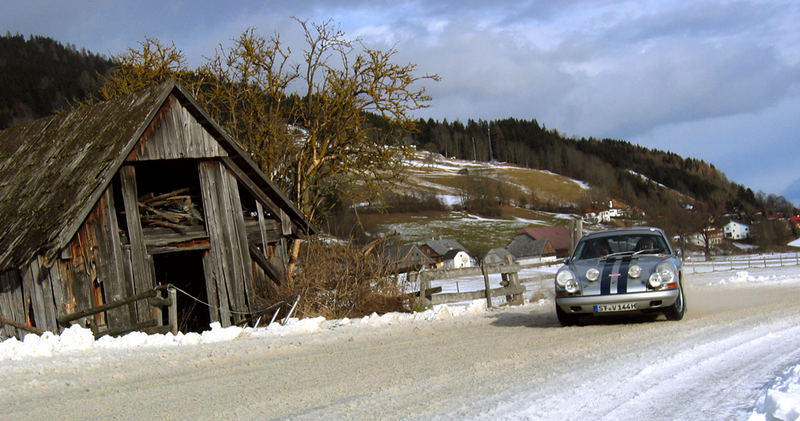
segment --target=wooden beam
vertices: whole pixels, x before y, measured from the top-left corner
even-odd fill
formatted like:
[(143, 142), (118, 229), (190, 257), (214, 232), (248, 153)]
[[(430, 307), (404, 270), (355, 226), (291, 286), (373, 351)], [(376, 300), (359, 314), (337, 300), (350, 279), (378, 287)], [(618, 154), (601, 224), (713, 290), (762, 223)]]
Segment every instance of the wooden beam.
[[(140, 218), (138, 203), (138, 195), (135, 169), (133, 165), (128, 164), (121, 166), (120, 175), (122, 194), (126, 216), (126, 222), (130, 242), (131, 260), (131, 270), (133, 277), (134, 293), (146, 291), (153, 288), (155, 281), (151, 277), (152, 269), (147, 258), (147, 253)], [(146, 303), (136, 302), (137, 321), (143, 321), (150, 319), (150, 310)]]
[(0, 324), (5, 324), (25, 331), (31, 333), (38, 335), (42, 335), (44, 333), (41, 329), (23, 324), (11, 319), (4, 317), (0, 315)]
[(227, 259), (226, 244), (230, 241), (223, 226), (224, 220), (219, 216), (222, 211), (218, 189), (219, 178), (217, 169), (218, 163), (211, 161), (200, 161), (198, 165), (201, 192), (205, 222), (210, 241), (209, 253), (204, 256), (204, 268), (206, 275), (206, 281), (209, 297), (212, 291), (215, 292), (215, 298), (209, 303), (218, 302), (219, 315), (211, 314), (211, 320), (217, 319), (224, 328), (232, 324), (230, 308), (230, 302), (227, 285), (228, 279), (232, 277)]
[(256, 200), (257, 214), (258, 224), (261, 242), (263, 250), (264, 257), (268, 258), (267, 248), (268, 242), (266, 230), (265, 218), (263, 206), (260, 201)]
[(252, 258), (255, 263), (259, 265), (270, 278), (272, 278), (273, 282), (279, 285), (282, 281), (281, 276), (281, 272), (276, 268), (264, 257), (262, 252), (255, 246), (249, 243), (249, 251)]
[[(116, 211), (112, 182), (98, 203), (98, 208), (87, 220), (87, 224), (94, 218), (95, 237), (96, 241), (95, 254), (98, 276), (103, 285), (104, 297), (105, 302), (113, 301), (134, 294), (125, 279), (124, 255), (122, 248)], [(109, 328), (115, 328), (129, 326), (136, 317), (135, 306), (131, 305), (126, 307), (113, 309), (107, 312)]]
[(256, 199), (259, 202), (268, 208), (278, 219), (282, 209), (269, 198), (266, 195), (246, 173), (239, 168), (228, 156), (220, 159), (224, 163), (226, 168), (233, 173), (238, 180)]

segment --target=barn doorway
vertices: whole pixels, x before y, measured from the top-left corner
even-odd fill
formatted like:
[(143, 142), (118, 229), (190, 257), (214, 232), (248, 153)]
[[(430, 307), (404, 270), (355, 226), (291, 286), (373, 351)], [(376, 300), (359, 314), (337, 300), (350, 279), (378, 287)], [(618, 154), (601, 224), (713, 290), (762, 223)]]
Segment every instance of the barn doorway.
[(193, 297), (188, 296), (179, 290), (177, 296), (178, 327), (179, 332), (201, 332), (209, 329), (210, 319), (210, 313), (207, 304), (208, 300), (206, 290), (202, 258), (204, 251), (184, 251), (153, 255), (153, 259), (156, 276), (156, 282), (160, 285), (171, 284), (184, 291)]

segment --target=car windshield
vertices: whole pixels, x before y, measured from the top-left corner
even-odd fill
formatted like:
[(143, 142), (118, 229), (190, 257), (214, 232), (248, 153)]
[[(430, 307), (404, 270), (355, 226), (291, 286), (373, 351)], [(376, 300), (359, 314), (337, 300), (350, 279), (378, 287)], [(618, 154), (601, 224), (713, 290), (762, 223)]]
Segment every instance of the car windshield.
[(662, 236), (647, 234), (626, 234), (622, 235), (607, 236), (583, 240), (577, 246), (574, 255), (575, 259), (583, 259), (600, 258), (612, 255), (625, 255), (655, 253), (662, 253), (668, 250), (667, 246)]

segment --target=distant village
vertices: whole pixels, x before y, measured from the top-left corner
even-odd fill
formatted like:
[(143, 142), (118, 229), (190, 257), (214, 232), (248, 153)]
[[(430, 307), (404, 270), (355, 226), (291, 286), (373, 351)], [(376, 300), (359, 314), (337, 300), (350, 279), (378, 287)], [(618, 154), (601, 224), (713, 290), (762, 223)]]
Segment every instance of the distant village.
[[(423, 269), (442, 269), (447, 270), (474, 267), (482, 264), (495, 265), (515, 263), (525, 265), (553, 262), (570, 254), (572, 245), (569, 228), (563, 226), (530, 226), (518, 230), (505, 247), (491, 249), (483, 256), (473, 256), (457, 239), (434, 239), (387, 248), (384, 253), (386, 259), (393, 264), (398, 273)], [(747, 241), (751, 236), (751, 226), (737, 219), (732, 215), (727, 215), (720, 224), (710, 224), (700, 232), (693, 233), (684, 239), (686, 244), (697, 248), (712, 247), (719, 247), (725, 242)], [(642, 209), (630, 206), (616, 200), (609, 200), (607, 204), (607, 210), (588, 212), (580, 217), (582, 223), (591, 227), (600, 227), (611, 226), (620, 221), (642, 221), (646, 215)], [(800, 216), (785, 216), (781, 214), (769, 216), (768, 220), (783, 220), (788, 225), (800, 230)], [(681, 243), (681, 238), (673, 237), (673, 247)], [(748, 245), (739, 245), (746, 249)]]

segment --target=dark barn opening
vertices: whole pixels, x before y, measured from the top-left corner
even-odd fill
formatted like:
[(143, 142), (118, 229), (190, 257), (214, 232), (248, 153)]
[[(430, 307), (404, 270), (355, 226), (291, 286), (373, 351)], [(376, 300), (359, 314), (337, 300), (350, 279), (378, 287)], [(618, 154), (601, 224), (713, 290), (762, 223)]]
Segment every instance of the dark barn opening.
[(186, 251), (154, 255), (153, 258), (156, 275), (156, 281), (158, 285), (172, 284), (198, 300), (195, 300), (178, 290), (177, 294), (178, 330), (182, 332), (201, 332), (209, 329), (210, 319), (209, 307), (205, 304), (208, 300), (206, 290), (202, 259), (204, 251)]

